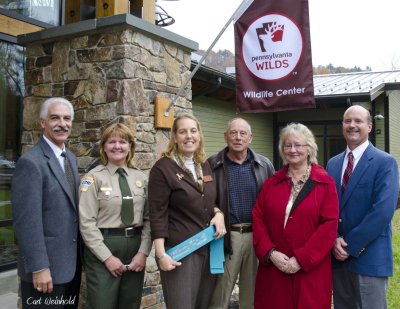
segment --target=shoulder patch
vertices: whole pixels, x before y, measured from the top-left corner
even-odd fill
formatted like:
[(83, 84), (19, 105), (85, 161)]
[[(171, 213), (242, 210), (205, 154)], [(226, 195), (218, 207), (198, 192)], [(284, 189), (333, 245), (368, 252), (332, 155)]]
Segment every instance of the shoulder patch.
[(85, 192), (95, 183), (95, 179), (91, 176), (84, 176), (86, 177), (82, 178), (80, 185), (80, 190), (81, 192)]

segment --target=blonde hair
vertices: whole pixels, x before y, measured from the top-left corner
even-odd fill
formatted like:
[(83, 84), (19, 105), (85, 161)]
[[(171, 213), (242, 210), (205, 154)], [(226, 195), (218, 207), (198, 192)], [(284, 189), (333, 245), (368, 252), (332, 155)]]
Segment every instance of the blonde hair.
[(200, 124), (197, 118), (190, 114), (184, 113), (177, 116), (174, 121), (173, 125), (171, 129), (171, 134), (169, 142), (166, 150), (161, 155), (171, 159), (175, 156), (180, 155), (179, 150), (175, 142), (174, 138), (177, 133), (178, 127), (178, 122), (183, 119), (190, 119), (196, 122), (196, 124), (199, 134), (200, 138), (199, 145), (195, 152), (194, 151), (193, 160), (198, 163), (204, 163), (206, 159), (206, 155), (204, 149), (204, 139)]
[(281, 130), (280, 134), (279, 143), (279, 154), (285, 165), (287, 163), (285, 157), (283, 153), (284, 141), (289, 137), (293, 136), (303, 138), (305, 139), (306, 143), (309, 147), (308, 156), (308, 161), (311, 165), (311, 163), (317, 163), (317, 155), (318, 147), (315, 141), (315, 137), (309, 128), (304, 125), (300, 123), (290, 123), (285, 127)]
[(131, 168), (136, 167), (133, 159), (135, 152), (135, 138), (131, 130), (125, 125), (121, 123), (116, 123), (107, 127), (104, 131), (101, 138), (100, 145), (100, 155), (101, 161), (103, 165), (107, 165), (109, 161), (107, 155), (104, 150), (105, 144), (109, 138), (113, 136), (117, 136), (124, 139), (130, 143), (130, 149), (126, 161), (127, 166)]

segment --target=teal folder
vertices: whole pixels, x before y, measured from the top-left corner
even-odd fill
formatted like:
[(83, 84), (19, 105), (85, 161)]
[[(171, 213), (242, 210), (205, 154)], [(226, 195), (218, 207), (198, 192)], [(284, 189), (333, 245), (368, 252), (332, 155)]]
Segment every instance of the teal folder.
[(214, 239), (215, 227), (211, 226), (196, 234), (179, 244), (167, 250), (166, 252), (170, 257), (176, 261), (179, 261), (205, 245), (210, 243), (210, 272), (213, 274), (219, 274), (224, 273), (224, 269), (223, 265), (224, 261), (223, 238), (218, 239)]

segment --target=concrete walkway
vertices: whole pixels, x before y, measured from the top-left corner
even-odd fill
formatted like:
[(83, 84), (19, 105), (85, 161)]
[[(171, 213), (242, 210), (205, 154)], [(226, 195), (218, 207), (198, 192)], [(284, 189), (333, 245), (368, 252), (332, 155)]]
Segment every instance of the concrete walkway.
[(6, 272), (0, 273), (0, 309), (17, 309), (18, 278), (16, 270), (12, 270)]

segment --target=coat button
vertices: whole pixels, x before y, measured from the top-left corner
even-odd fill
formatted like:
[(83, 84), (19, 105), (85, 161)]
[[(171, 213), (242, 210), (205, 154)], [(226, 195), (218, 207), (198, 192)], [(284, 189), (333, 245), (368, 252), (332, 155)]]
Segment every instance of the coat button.
[(338, 223), (342, 223), (342, 219), (340, 217), (338, 221), (340, 222)]

